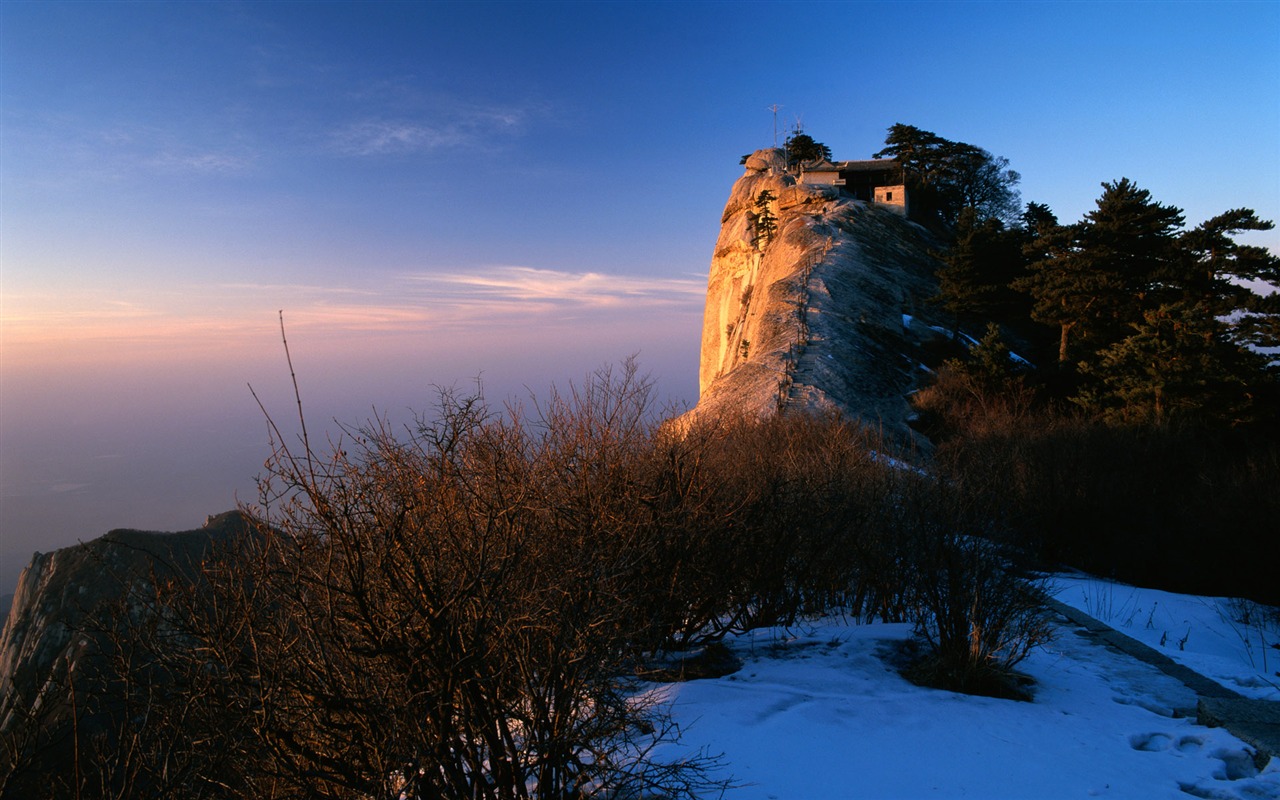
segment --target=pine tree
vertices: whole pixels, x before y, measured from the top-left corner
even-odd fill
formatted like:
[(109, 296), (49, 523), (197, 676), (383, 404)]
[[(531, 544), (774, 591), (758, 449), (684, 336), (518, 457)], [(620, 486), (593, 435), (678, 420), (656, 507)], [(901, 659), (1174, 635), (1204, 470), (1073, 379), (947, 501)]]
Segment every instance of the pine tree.
[(970, 348), (968, 359), (956, 360), (947, 360), (946, 366), (956, 372), (965, 375), (987, 390), (997, 390), (1006, 388), (1011, 384), (1021, 379), (1024, 371), (1019, 362), (1015, 360), (1002, 336), (998, 324), (988, 323), (983, 338)]
[(965, 208), (957, 221), (955, 242), (940, 258), (946, 265), (937, 272), (939, 290), (933, 299), (953, 315), (956, 332), (961, 323), (982, 320), (1010, 321), (1020, 303), (1020, 296), (1011, 287), (1011, 283), (1021, 275), (1025, 268), (1020, 232), (1006, 229), (998, 219), (979, 220), (974, 208)]
[(754, 220), (754, 243), (757, 249), (762, 250), (771, 242), (777, 231), (777, 218), (770, 209), (770, 205), (776, 198), (770, 190), (764, 190), (757, 197), (754, 204), (756, 210)]
[(995, 218), (1012, 225), (1016, 223), (1021, 199), (1015, 187), (1021, 176), (1008, 167), (1008, 160), (969, 143), (950, 141), (932, 132), (899, 123), (889, 127), (883, 149), (874, 154), (874, 158), (891, 157), (903, 168), (904, 178), (913, 197), (913, 209), (938, 216), (945, 225), (956, 225), (963, 208), (974, 208), (980, 220)]
[(1159, 303), (1160, 279), (1169, 273), (1179, 260), (1176, 235), (1183, 222), (1182, 210), (1152, 201), (1150, 194), (1125, 178), (1104, 186), (1096, 208), (1079, 224), (1055, 229), (1039, 237), (1036, 244), (1045, 257), (1029, 265), (1031, 274), (1014, 285), (1034, 298), (1033, 319), (1060, 328), (1059, 364), (1070, 362), (1073, 342), (1080, 342), (1087, 355), (1125, 338), (1129, 326), (1142, 320), (1143, 311)]
[(831, 159), (832, 153), (829, 147), (822, 143), (816, 141), (807, 134), (798, 131), (786, 139), (785, 145), (788, 166), (792, 167), (805, 162)]
[(1035, 202), (1028, 202), (1021, 216), (1020, 222), (1029, 236), (1034, 239), (1057, 228), (1059, 224), (1058, 218), (1052, 211), (1048, 205)]
[(1229, 335), (1234, 342), (1265, 348), (1280, 347), (1280, 310), (1251, 289), (1250, 282), (1262, 281), (1273, 286), (1280, 286), (1280, 259), (1262, 247), (1238, 244), (1233, 237), (1241, 232), (1272, 230), (1274, 223), (1258, 218), (1252, 209), (1240, 208), (1225, 212), (1184, 233), (1179, 239), (1182, 256), (1178, 273), (1170, 278), (1181, 287), (1184, 301), (1201, 304), (1216, 317), (1229, 318)]
[(1081, 392), (1074, 401), (1091, 412), (1116, 422), (1161, 424), (1174, 419), (1236, 423), (1249, 420), (1265, 412), (1258, 402), (1263, 387), (1270, 382), (1264, 358), (1229, 341), (1225, 327), (1203, 306), (1177, 302), (1146, 312), (1142, 321), (1133, 325), (1133, 334), (1099, 352), (1097, 360), (1083, 365), (1081, 370), (1098, 381)]

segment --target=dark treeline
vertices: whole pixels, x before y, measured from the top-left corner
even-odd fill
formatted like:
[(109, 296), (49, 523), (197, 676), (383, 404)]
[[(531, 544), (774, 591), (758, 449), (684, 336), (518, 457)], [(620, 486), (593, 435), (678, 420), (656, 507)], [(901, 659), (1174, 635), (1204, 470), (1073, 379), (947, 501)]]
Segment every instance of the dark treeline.
[[(1062, 224), (1047, 206), (1030, 202), (1017, 220), (975, 205), (956, 207), (934, 301), (951, 316), (954, 342), (964, 330), (981, 340), (940, 359), (934, 382), (915, 397), (921, 429), (937, 442), (939, 467), (958, 481), (1001, 486), (986, 502), (1022, 542), (1045, 558), (1129, 581), (1196, 592), (1246, 595), (1280, 604), (1280, 588), (1269, 568), (1280, 556), (1276, 486), (1280, 484), (1280, 396), (1277, 366), (1259, 349), (1280, 347), (1280, 316), (1276, 298), (1253, 291), (1260, 284), (1280, 287), (1280, 260), (1264, 249), (1235, 241), (1239, 233), (1272, 229), (1250, 209), (1231, 209), (1189, 230), (1180, 209), (1160, 203), (1127, 178), (1105, 184), (1095, 207), (1078, 223)], [(888, 142), (928, 140), (932, 134), (894, 125)]]

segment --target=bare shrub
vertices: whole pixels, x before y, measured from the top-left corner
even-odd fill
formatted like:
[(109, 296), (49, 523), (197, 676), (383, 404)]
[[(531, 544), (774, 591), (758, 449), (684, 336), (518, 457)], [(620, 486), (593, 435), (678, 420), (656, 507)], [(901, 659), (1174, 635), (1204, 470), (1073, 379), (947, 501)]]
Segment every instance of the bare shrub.
[(733, 579), (722, 597), (726, 614), (719, 624), (722, 631), (791, 624), (802, 614), (862, 605), (866, 598), (861, 560), (868, 550), (887, 485), (886, 468), (874, 460), (879, 439), (860, 426), (836, 416), (782, 415), (760, 420), (733, 420), (716, 453), (716, 468), (726, 487), (742, 503), (721, 528), (723, 571)]
[(923, 683), (962, 692), (1027, 699), (1014, 669), (1036, 647), (1051, 639), (1051, 627), (1046, 609), (1044, 589), (1038, 581), (1027, 579), (1008, 569), (995, 544), (988, 540), (959, 534), (942, 534), (921, 554), (921, 578), (914, 587), (916, 629), (930, 647), (930, 653), (907, 674)]
[(629, 365), (618, 375), (603, 371), (567, 395), (554, 394), (528, 422), (521, 413), (492, 414), (480, 398), (441, 393), (436, 419), (397, 436), (380, 422), (353, 434), (325, 459), (280, 445), (265, 481), (259, 530), (203, 570), (203, 605), (192, 603), (187, 633), (199, 642), (192, 652), (230, 688), (216, 701), (229, 716), (247, 711), (258, 750), (254, 789), (330, 797), (413, 796), (562, 798), (650, 791), (689, 797), (705, 783), (706, 758), (666, 764), (651, 759), (652, 747), (675, 734), (658, 707), (643, 700), (625, 674), (635, 642), (645, 638), (650, 620), (642, 568), (654, 538), (646, 503), (655, 501), (645, 481), (650, 435), (650, 384)]
[(959, 691), (1021, 696), (1014, 667), (1049, 636), (1042, 589), (1014, 568), (1013, 557), (973, 480), (960, 488), (887, 455), (883, 441), (865, 429), (837, 416), (791, 415), (759, 420), (720, 420), (717, 438), (699, 451), (713, 480), (704, 483), (741, 500), (740, 505), (720, 502), (720, 524), (710, 525), (701, 556), (719, 578), (720, 588), (707, 593), (709, 609), (721, 608), (721, 617), (706, 619), (707, 637), (762, 626), (791, 625), (807, 614), (839, 610), (859, 618), (914, 622), (928, 651), (911, 672), (921, 681)]
[(949, 360), (935, 373), (933, 381), (913, 395), (912, 404), (919, 416), (916, 426), (937, 442), (944, 442), (955, 437), (973, 437), (999, 432), (1023, 430), (1034, 423), (1042, 412), (1035, 389), (1018, 376), (997, 377), (963, 365), (959, 361)]

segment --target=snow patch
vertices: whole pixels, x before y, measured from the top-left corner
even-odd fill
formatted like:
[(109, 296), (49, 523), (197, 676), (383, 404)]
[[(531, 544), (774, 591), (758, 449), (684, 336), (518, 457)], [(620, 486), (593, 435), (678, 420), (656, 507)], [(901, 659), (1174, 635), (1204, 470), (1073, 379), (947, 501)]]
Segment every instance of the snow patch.
[(912, 635), (910, 625), (860, 624), (825, 616), (788, 629), (769, 627), (725, 640), (745, 666), (726, 678), (662, 686), (685, 737), (681, 745), (668, 745), (663, 757), (701, 748), (724, 755), (725, 771), (737, 784), (725, 793), (725, 800), (774, 800), (778, 798), (910, 798), (933, 797), (1034, 798), (1124, 797), (1139, 800), (1175, 797), (1185, 792), (1202, 797), (1280, 799), (1280, 758), (1260, 772), (1252, 766), (1247, 746), (1221, 728), (1205, 728), (1167, 711), (1194, 705), (1194, 693), (1157, 669), (1062, 629), (1056, 641), (1038, 650), (1021, 666), (1036, 682), (1034, 701), (1024, 702), (961, 695), (912, 685), (899, 675), (886, 656)]

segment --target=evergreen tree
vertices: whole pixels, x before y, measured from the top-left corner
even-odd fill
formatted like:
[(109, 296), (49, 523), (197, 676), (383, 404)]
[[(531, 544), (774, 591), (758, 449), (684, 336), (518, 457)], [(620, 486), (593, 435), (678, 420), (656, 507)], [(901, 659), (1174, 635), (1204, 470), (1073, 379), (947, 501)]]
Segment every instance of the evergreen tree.
[(1225, 327), (1203, 306), (1177, 302), (1147, 311), (1129, 336), (1102, 350), (1095, 361), (1084, 363), (1082, 370), (1097, 381), (1084, 389), (1075, 401), (1087, 410), (1116, 422), (1161, 424), (1175, 419), (1237, 423), (1255, 418), (1265, 411), (1258, 400), (1265, 393), (1264, 386), (1273, 382), (1267, 374), (1264, 358), (1229, 341)]
[(1021, 216), (1020, 221), (1024, 229), (1032, 239), (1054, 230), (1059, 227), (1059, 221), (1048, 205), (1034, 202), (1028, 202)]
[(897, 123), (889, 127), (885, 142), (885, 147), (873, 155), (874, 158), (883, 158), (887, 156), (898, 162), (906, 174), (912, 177), (918, 189), (925, 189), (936, 182), (938, 172), (941, 166), (940, 151), (948, 141), (932, 132), (923, 130), (914, 126)]
[(1029, 274), (1015, 281), (1014, 288), (1031, 296), (1033, 303), (1031, 314), (1035, 321), (1059, 328), (1057, 358), (1060, 365), (1069, 364), (1070, 348), (1078, 329), (1090, 319), (1091, 308), (1099, 291), (1111, 291), (1105, 276), (1093, 270), (1089, 261), (1079, 256), (1076, 245), (1079, 225), (1058, 227), (1041, 233), (1034, 241), (1035, 252), (1040, 258), (1028, 264)]
[(890, 156), (902, 166), (905, 180), (913, 198), (913, 208), (927, 215), (935, 215), (946, 225), (955, 225), (963, 208), (973, 207), (980, 220), (995, 218), (1011, 225), (1017, 221), (1020, 199), (1015, 187), (1020, 179), (1018, 172), (1008, 169), (1008, 161), (974, 145), (947, 140), (930, 131), (898, 123), (889, 128), (883, 149), (873, 155), (877, 158)]
[(1122, 292), (1105, 300), (1106, 312), (1116, 326), (1135, 323), (1141, 320), (1144, 309), (1158, 305), (1153, 301), (1164, 286), (1171, 270), (1179, 262), (1176, 237), (1184, 222), (1181, 209), (1160, 204), (1152, 199), (1149, 191), (1139, 188), (1127, 179), (1105, 185), (1096, 209), (1086, 214), (1081, 244), (1084, 255), (1094, 262), (1095, 268), (1115, 275)]
[(798, 131), (787, 138), (785, 144), (788, 167), (793, 167), (802, 163), (821, 160), (830, 160), (832, 156), (830, 148), (824, 144), (816, 141), (810, 136)]
[(1148, 191), (1140, 189), (1126, 178), (1105, 187), (1095, 209), (1079, 224), (1053, 229), (1037, 237), (1036, 246), (1045, 256), (1029, 265), (1032, 274), (1016, 282), (1014, 287), (1029, 293), (1034, 301), (1032, 315), (1037, 321), (1060, 328), (1058, 362), (1065, 365), (1071, 358), (1073, 342), (1078, 342), (1087, 350), (1097, 351), (1125, 337), (1129, 325), (1142, 321), (1143, 311), (1157, 304), (1161, 278), (1179, 261), (1175, 234), (1183, 222), (1182, 210), (1153, 201)]
[(1238, 244), (1233, 237), (1245, 231), (1271, 230), (1275, 224), (1258, 218), (1252, 209), (1240, 208), (1223, 213), (1182, 234), (1179, 241), (1182, 256), (1178, 274), (1170, 277), (1181, 287), (1184, 301), (1202, 304), (1213, 316), (1230, 318), (1229, 335), (1234, 341), (1260, 347), (1280, 347), (1280, 310), (1255, 292), (1248, 283), (1260, 281), (1280, 287), (1280, 259), (1262, 247)]
[(754, 243), (758, 250), (762, 250), (771, 242), (777, 231), (777, 218), (770, 209), (770, 205), (776, 198), (770, 190), (764, 190), (757, 197), (754, 204), (756, 210), (754, 220)]
[(970, 348), (968, 359), (956, 360), (949, 360), (945, 363), (948, 368), (971, 379), (986, 390), (998, 390), (1007, 388), (1013, 383), (1022, 379), (1024, 371), (1022, 364), (1014, 359), (1000, 332), (999, 326), (994, 323), (988, 323), (983, 338)]
[(962, 211), (957, 223), (955, 243), (940, 257), (945, 266), (938, 271), (939, 291), (934, 300), (952, 314), (957, 332), (962, 322), (972, 323), (982, 320), (1009, 321), (1018, 314), (1021, 297), (1010, 285), (1022, 274), (1025, 264), (1020, 231), (1006, 229), (998, 219), (979, 220), (976, 210), (970, 207)]

